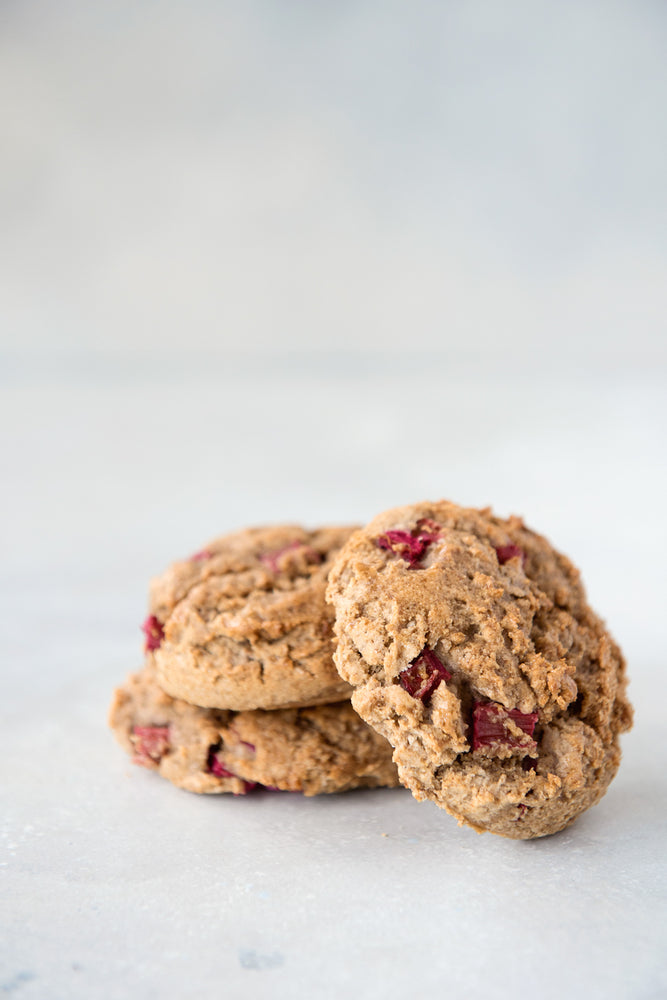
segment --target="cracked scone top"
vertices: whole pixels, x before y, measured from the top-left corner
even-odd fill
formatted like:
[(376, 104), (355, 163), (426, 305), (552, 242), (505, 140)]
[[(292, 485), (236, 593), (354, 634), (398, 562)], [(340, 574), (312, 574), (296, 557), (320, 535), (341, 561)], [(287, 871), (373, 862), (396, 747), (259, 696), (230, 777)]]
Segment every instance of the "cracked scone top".
[(148, 658), (154, 658), (159, 685), (169, 694), (198, 706), (235, 710), (266, 709), (323, 704), (349, 698), (351, 688), (340, 678), (333, 663), (332, 611), (325, 603), (326, 578), (332, 559), (353, 530), (349, 527), (332, 527), (309, 531), (295, 525), (247, 529), (216, 539), (188, 560), (177, 562), (151, 583), (149, 617), (144, 625)]
[(588, 605), (576, 568), (518, 518), (500, 519), (487, 510), (465, 509), (442, 500), (388, 510), (352, 536), (331, 568), (327, 596), (335, 608), (338, 643), (335, 658), (340, 674), (355, 687), (351, 702), (360, 715), (392, 743), (401, 780), (419, 800), (430, 799), (473, 828), (523, 840), (559, 831), (603, 796), (621, 761), (617, 736), (631, 726), (632, 712), (626, 697), (625, 665), (619, 649)]
[(199, 708), (163, 693), (156, 680), (154, 664), (149, 661), (141, 672), (132, 676), (115, 692), (108, 721), (117, 739), (137, 764), (156, 771), (174, 784), (191, 792), (245, 794), (258, 784), (280, 790), (303, 792), (307, 796), (348, 790), (359, 787), (398, 786), (398, 779), (389, 744), (359, 718), (348, 702), (297, 709), (238, 711)]

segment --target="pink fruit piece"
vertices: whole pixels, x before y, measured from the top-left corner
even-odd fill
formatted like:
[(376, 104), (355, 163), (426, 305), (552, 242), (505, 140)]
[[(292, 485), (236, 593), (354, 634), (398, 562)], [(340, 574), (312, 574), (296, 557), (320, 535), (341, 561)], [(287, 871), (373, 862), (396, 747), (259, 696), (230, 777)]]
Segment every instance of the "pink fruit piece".
[(162, 623), (154, 615), (150, 615), (144, 622), (141, 627), (145, 637), (145, 641), (144, 648), (146, 652), (155, 650), (159, 648), (164, 637), (164, 631)]
[(233, 793), (236, 794), (246, 794), (254, 789), (264, 787), (259, 784), (260, 783), (247, 781), (244, 780), (243, 785), (244, 785), (243, 792), (239, 793)]
[(315, 564), (322, 562), (322, 554), (317, 551), (303, 542), (296, 540), (291, 543), (279, 549), (260, 555), (260, 561), (274, 573), (280, 572), (279, 560), (287, 553), (301, 549), (303, 549), (305, 558), (308, 563)]
[(170, 746), (169, 726), (133, 726), (131, 740), (134, 746), (135, 752), (134, 762), (149, 767), (159, 762)]
[(477, 702), (473, 711), (473, 750), (499, 744), (511, 748), (516, 748), (528, 751), (536, 749), (537, 745), (533, 739), (523, 739), (515, 734), (507, 725), (509, 719), (528, 737), (532, 738), (535, 726), (538, 719), (538, 713), (523, 713), (516, 709), (507, 710), (501, 705), (491, 702)]
[(397, 529), (388, 531), (380, 535), (376, 540), (378, 547), (402, 558), (408, 563), (410, 568), (416, 568), (423, 557), (429, 545), (440, 537), (440, 526), (433, 519), (423, 518), (418, 521), (416, 527), (410, 532)]
[(417, 521), (417, 526), (416, 528), (418, 536), (423, 537), (427, 537), (432, 541), (439, 537), (441, 532), (441, 524), (430, 518), (422, 518)]
[(378, 547), (402, 558), (409, 564), (410, 568), (415, 568), (422, 558), (428, 546), (428, 542), (419, 537), (414, 537), (405, 531), (397, 530), (390, 530), (378, 537), (376, 541)]
[(191, 556), (189, 561), (194, 562), (204, 561), (212, 558), (213, 554), (210, 550), (204, 549), (197, 552)]
[(503, 565), (512, 559), (516, 558), (520, 558), (524, 568), (528, 557), (527, 556), (526, 552), (518, 546), (513, 544), (509, 544), (507, 545), (495, 547), (499, 564)]
[(412, 696), (425, 703), (442, 681), (448, 682), (452, 676), (432, 650), (426, 648), (408, 667), (399, 673), (399, 684)]
[(209, 750), (207, 760), (207, 770), (215, 776), (222, 778), (231, 778), (236, 776), (233, 772), (229, 771), (217, 755), (220, 747), (212, 746)]
[[(229, 770), (218, 756), (220, 745), (214, 745), (209, 748), (207, 759), (207, 771), (217, 777), (222, 778), (238, 778), (238, 776)], [(256, 788), (262, 786), (255, 782), (238, 779), (242, 781), (243, 787), (241, 791), (234, 791), (233, 795), (244, 795)]]

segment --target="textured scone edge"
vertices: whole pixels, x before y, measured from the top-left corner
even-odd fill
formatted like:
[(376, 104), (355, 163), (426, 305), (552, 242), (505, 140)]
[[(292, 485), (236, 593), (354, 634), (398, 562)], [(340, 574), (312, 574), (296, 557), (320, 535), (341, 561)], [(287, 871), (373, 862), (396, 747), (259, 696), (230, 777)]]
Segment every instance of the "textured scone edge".
[[(361, 719), (348, 702), (308, 708), (235, 712), (199, 708), (165, 694), (156, 682), (154, 670), (150, 666), (130, 676), (114, 693), (107, 720), (115, 738), (132, 759), (179, 787), (192, 792), (245, 794), (256, 783), (278, 790), (300, 792), (307, 796), (345, 791), (353, 788), (394, 787), (400, 785), (389, 744)], [(164, 731), (164, 742), (151, 758), (141, 746), (143, 736)], [(214, 755), (221, 765), (220, 774), (211, 769)]]

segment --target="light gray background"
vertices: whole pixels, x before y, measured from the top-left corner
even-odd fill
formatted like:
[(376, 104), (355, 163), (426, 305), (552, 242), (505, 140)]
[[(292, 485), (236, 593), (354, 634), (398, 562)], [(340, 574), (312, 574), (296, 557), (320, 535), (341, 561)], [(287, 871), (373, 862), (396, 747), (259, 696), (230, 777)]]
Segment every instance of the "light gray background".
[[(659, 3), (168, 3), (4, 3), (0, 8), (0, 401), (2, 409), (2, 852), (0, 992), (27, 998), (185, 997), (408, 996), (657, 998), (667, 995), (665, 858), (667, 784), (663, 765), (667, 350), (665, 345), (667, 9)], [(231, 800), (190, 796), (129, 764), (104, 727), (111, 690), (139, 661), (148, 576), (217, 533), (257, 522), (363, 521), (392, 504), (440, 496), (521, 514), (580, 564), (593, 602), (628, 654), (637, 718), (619, 775), (603, 802), (562, 835), (528, 845), (478, 836), (407, 793), (360, 793), (312, 801), (268, 794)]]

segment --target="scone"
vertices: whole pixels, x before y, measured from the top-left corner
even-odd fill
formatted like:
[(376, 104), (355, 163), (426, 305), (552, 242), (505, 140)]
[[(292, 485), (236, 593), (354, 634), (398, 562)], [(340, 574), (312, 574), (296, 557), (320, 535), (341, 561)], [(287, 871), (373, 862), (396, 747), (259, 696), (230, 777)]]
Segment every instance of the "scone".
[(348, 702), (307, 708), (240, 712), (199, 708), (165, 694), (157, 684), (154, 666), (149, 662), (141, 672), (129, 677), (125, 685), (115, 692), (108, 721), (117, 739), (136, 763), (155, 770), (174, 784), (191, 792), (244, 794), (259, 785), (281, 790), (303, 792), (306, 796), (343, 791), (360, 787), (397, 786), (399, 782), (389, 744), (359, 718)]
[(144, 625), (148, 658), (154, 659), (159, 685), (169, 694), (198, 706), (237, 710), (303, 707), (349, 699), (350, 689), (337, 672), (333, 663), (333, 612), (325, 603), (326, 579), (332, 560), (353, 529), (349, 527), (328, 527), (309, 531), (295, 525), (248, 529), (216, 539), (190, 559), (176, 563), (151, 583), (149, 616)]
[(473, 828), (525, 840), (561, 830), (602, 797), (620, 764), (619, 734), (631, 727), (632, 711), (626, 697), (625, 663), (618, 647), (588, 605), (576, 568), (543, 538), (527, 528), (519, 518), (500, 519), (487, 510), (465, 509), (443, 500), (390, 510), (350, 537), (331, 569), (327, 595), (335, 610), (338, 643), (335, 660), (341, 676), (355, 688), (351, 704), (363, 718), (392, 743), (401, 780), (419, 800), (430, 799)]

